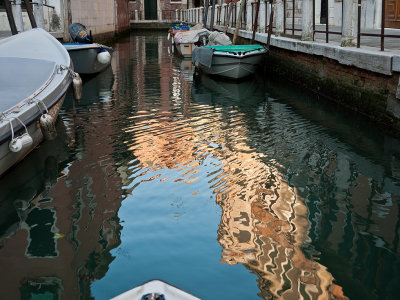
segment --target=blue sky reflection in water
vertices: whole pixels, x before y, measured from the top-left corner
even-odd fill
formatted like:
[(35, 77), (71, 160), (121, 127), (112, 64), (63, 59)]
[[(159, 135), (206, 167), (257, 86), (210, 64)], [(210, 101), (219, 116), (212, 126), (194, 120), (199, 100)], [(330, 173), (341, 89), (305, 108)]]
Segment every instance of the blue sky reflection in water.
[(400, 141), (384, 134), (363, 118), (316, 97), (281, 80), (255, 78), (237, 84), (201, 76), (193, 79), (190, 63), (169, 55), (165, 34), (132, 35), (116, 44), (111, 69), (84, 82), (84, 99), (76, 104), (68, 94), (60, 115), (58, 139), (42, 145), (8, 176), (0, 180), (2, 192), (0, 234), (0, 265), (9, 272), (0, 273), (0, 288), (9, 299), (37, 295), (62, 295), (61, 299), (107, 299), (153, 278), (163, 279), (204, 299), (314, 298), (361, 299), (398, 299), (400, 279), (399, 239), (400, 159)]

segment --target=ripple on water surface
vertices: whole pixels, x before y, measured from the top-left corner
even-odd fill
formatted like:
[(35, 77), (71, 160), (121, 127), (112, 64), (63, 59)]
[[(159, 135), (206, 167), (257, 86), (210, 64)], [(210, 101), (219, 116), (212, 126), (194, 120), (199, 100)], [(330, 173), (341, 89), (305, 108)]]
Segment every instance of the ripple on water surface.
[[(399, 141), (382, 133), (366, 120), (305, 92), (281, 80), (265, 79), (259, 76), (239, 83), (194, 75), (192, 64), (171, 55), (165, 35), (130, 35), (116, 44), (111, 68), (94, 77), (85, 78), (83, 100), (75, 103), (69, 93), (60, 114), (58, 140), (43, 144), (17, 168), (0, 182), (5, 199), (2, 203), (3, 220), (1, 224), (0, 259), (5, 269), (12, 271), (0, 281), (12, 300), (16, 294), (30, 295), (61, 294), (67, 299), (107, 299), (154, 278), (166, 281), (204, 299), (303, 299), (322, 298), (379, 299), (399, 297), (399, 194), (400, 162)], [(18, 268), (8, 264), (18, 259)]]

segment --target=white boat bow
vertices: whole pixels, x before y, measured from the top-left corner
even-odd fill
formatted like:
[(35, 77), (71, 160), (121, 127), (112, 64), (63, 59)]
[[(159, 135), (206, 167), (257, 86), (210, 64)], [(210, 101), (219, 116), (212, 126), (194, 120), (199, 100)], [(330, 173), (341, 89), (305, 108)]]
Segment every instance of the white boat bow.
[(201, 299), (191, 294), (160, 280), (153, 280), (146, 283), (128, 291), (122, 294), (111, 299), (112, 300), (171, 300), (169, 299), (178, 300), (201, 300)]

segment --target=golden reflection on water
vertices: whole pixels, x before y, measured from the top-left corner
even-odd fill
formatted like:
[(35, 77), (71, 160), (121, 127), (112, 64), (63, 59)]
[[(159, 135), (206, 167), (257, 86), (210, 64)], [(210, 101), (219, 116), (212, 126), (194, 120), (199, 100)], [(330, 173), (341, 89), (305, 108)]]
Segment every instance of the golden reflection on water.
[[(331, 297), (346, 299), (340, 286), (335, 285), (333, 275), (323, 266), (316, 261), (306, 258), (301, 248), (309, 239), (307, 233), (309, 228), (308, 211), (303, 199), (295, 188), (291, 187), (275, 167), (267, 166), (262, 159), (263, 155), (249, 146), (247, 125), (242, 113), (232, 107), (229, 111), (202, 104), (193, 104), (192, 115), (188, 118), (175, 115), (166, 103), (161, 103), (162, 111), (147, 111), (141, 108), (132, 119), (134, 124), (129, 130), (136, 133), (129, 148), (140, 163), (140, 169), (147, 171), (137, 176), (142, 176), (150, 170), (177, 169), (185, 183), (191, 183), (197, 179), (196, 175), (203, 159), (209, 155), (221, 162), (219, 172), (210, 175), (209, 183), (215, 195), (215, 201), (223, 209), (218, 231), (218, 241), (223, 248), (220, 263), (233, 265), (241, 263), (252, 272), (257, 273), (261, 297), (266, 298), (275, 297), (287, 299), (327, 299)], [(168, 180), (158, 176), (154, 176), (148, 180)]]

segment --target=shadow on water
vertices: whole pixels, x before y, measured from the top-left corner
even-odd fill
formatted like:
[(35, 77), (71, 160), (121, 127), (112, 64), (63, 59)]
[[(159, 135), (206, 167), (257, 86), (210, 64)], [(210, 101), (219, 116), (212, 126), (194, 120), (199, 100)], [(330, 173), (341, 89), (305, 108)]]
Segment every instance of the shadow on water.
[[(10, 299), (90, 299), (90, 284), (95, 278), (104, 276), (109, 264), (112, 260), (109, 250), (119, 243), (118, 235), (119, 227), (116, 211), (121, 200), (119, 177), (115, 175), (112, 151), (106, 146), (99, 147), (95, 141), (101, 131), (106, 137), (109, 127), (105, 121), (114, 100), (112, 90), (114, 79), (112, 67), (97, 76), (84, 78), (83, 99), (79, 102), (74, 102), (71, 91), (68, 92), (57, 123), (58, 137), (52, 141), (45, 141), (19, 164), (0, 179), (0, 264), (7, 273), (0, 274), (1, 298)], [(109, 144), (106, 138), (101, 142)]]
[[(309, 212), (309, 236), (312, 241), (303, 246), (305, 253), (310, 257), (317, 255), (319, 262), (327, 267), (334, 275), (336, 282), (344, 288), (345, 295), (353, 299), (399, 298), (399, 291), (396, 287), (400, 281), (399, 269), (400, 195), (400, 148), (399, 140), (383, 133), (369, 120), (338, 105), (316, 97), (286, 82), (270, 79), (267, 84), (268, 96), (267, 104), (272, 111), (275, 103), (280, 103), (276, 116), (284, 120), (279, 136), (286, 136), (282, 142), (292, 140), (292, 151), (299, 160), (284, 167), (290, 184), (299, 190), (299, 195), (303, 196)], [(309, 140), (307, 146), (303, 140)], [(290, 155), (285, 148), (285, 155)]]
[(0, 233), (1, 239), (0, 246), (4, 243), (6, 238), (15, 234), (16, 230), (20, 228), (20, 223), (24, 221), (27, 217), (23, 217), (25, 211), (29, 209), (32, 201), (40, 196), (42, 202), (48, 201), (47, 196), (59, 177), (65, 175), (65, 169), (72, 159), (68, 145), (69, 138), (66, 134), (65, 128), (62, 120), (58, 119), (56, 124), (57, 134), (57, 138), (51, 141), (46, 141), (36, 149), (24, 160), (4, 176), (0, 180), (0, 188), (1, 192), (0, 197), (1, 214), (0, 221)]
[[(192, 92), (194, 100), (200, 105), (197, 109), (207, 115), (214, 113), (213, 123), (217, 112), (225, 123), (220, 127), (229, 132), (233, 124), (237, 130), (225, 135), (224, 141), (217, 139), (230, 154), (220, 154), (222, 161), (228, 160), (230, 165), (226, 170), (234, 168), (236, 162), (241, 169), (248, 169), (249, 162), (253, 159), (252, 168), (258, 179), (239, 175), (241, 182), (231, 175), (224, 176), (225, 187), (239, 185), (237, 189), (254, 187), (255, 193), (249, 192), (242, 194), (243, 199), (253, 198), (251, 207), (238, 206), (229, 192), (217, 192), (225, 189), (221, 186), (216, 190), (217, 202), (222, 209), (219, 240), (226, 254), (223, 260), (230, 264), (242, 263), (250, 270), (259, 276), (259, 285), (262, 297), (268, 298), (277, 295), (288, 297), (300, 288), (299, 298), (325, 291), (340, 298), (369, 299), (398, 297), (399, 270), (399, 204), (400, 198), (399, 175), (400, 151), (398, 139), (384, 134), (367, 119), (348, 111), (334, 103), (329, 103), (287, 82), (276, 80), (268, 80), (264, 88), (253, 89), (257, 81), (248, 81), (235, 85), (229, 82), (202, 77), (194, 80)], [(237, 155), (238, 151), (254, 154), (245, 160)], [(281, 264), (290, 260), (290, 267), (282, 265), (282, 274), (277, 265), (281, 255)], [(258, 246), (249, 244), (250, 240), (265, 241)], [(280, 225), (270, 232), (272, 219)], [(247, 218), (247, 227), (239, 220)], [(266, 169), (256, 163), (261, 159)], [(247, 146), (238, 146), (244, 139)], [(285, 241), (280, 238), (281, 233), (286, 235)], [(236, 233), (234, 228), (240, 228), (240, 234)], [(247, 243), (247, 251), (242, 246)], [(241, 122), (233, 121), (240, 118)]]
[[(20, 163), (0, 179), (0, 237), (0, 252), (9, 248), (13, 253), (24, 252), (23, 257), (35, 260), (42, 258), (53, 258), (58, 256), (55, 226), (56, 222), (56, 212), (51, 206), (52, 198), (51, 191), (61, 177), (66, 176), (68, 166), (73, 159), (69, 145), (70, 138), (66, 133), (63, 121), (59, 118), (56, 124), (57, 136), (54, 140), (44, 142)], [(14, 261), (15, 257), (3, 253), (0, 260), (3, 270), (7, 270), (7, 274), (1, 274), (2, 295), (10, 299), (17, 299), (17, 293), (12, 286), (21, 284), (19, 288), (21, 299), (31, 299), (34, 295), (47, 294), (56, 296), (62, 294), (62, 284), (60, 279), (51, 277), (41, 278), (26, 278), (23, 274), (27, 275), (25, 267), (21, 261)], [(28, 243), (26, 247), (20, 248), (22, 245), (17, 242), (22, 231), (26, 231)], [(31, 276), (40, 273), (38, 268), (37, 272), (28, 272)], [(42, 291), (36, 290), (42, 282)]]

